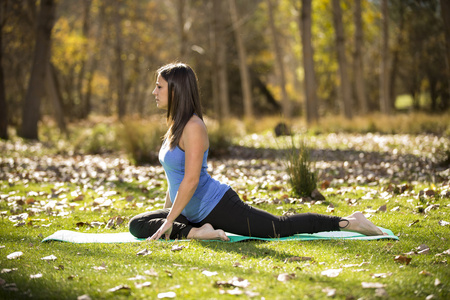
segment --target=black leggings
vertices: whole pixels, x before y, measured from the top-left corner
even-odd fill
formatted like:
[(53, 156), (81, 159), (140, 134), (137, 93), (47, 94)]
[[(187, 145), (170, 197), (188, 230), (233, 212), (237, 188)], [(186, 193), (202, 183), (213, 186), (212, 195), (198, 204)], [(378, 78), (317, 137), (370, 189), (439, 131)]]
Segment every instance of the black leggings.
[[(193, 223), (187, 220), (185, 216), (181, 215), (175, 220), (170, 238), (173, 239), (181, 239), (186, 238), (193, 227), (200, 227), (207, 223), (211, 224), (215, 229), (221, 229), (227, 232), (247, 236), (269, 238), (284, 237), (302, 233), (314, 233), (324, 231), (340, 231), (339, 227), (340, 217), (324, 215), (312, 213), (304, 213), (287, 216), (277, 216), (257, 208), (250, 206), (242, 201), (234, 190), (229, 189), (220, 201), (207, 217), (202, 221), (198, 223)], [(161, 209), (156, 211), (142, 213), (132, 218), (129, 224), (129, 229), (131, 234), (139, 238), (146, 238), (152, 236), (160, 227), (164, 222), (171, 209)]]

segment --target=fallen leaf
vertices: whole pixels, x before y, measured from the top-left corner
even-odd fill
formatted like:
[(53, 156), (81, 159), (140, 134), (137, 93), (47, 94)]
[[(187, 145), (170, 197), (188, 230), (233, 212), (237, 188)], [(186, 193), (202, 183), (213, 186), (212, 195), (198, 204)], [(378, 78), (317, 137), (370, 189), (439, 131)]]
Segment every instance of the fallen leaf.
[(322, 289), (322, 293), (323, 292), (327, 294), (326, 296), (329, 297), (335, 297), (336, 295), (336, 289), (331, 288), (327, 287), (327, 288)]
[(148, 249), (144, 249), (140, 251), (135, 254), (139, 256), (139, 255), (144, 256), (149, 255), (153, 252), (148, 250)]
[(423, 270), (419, 272), (419, 275), (429, 276), (433, 276), (432, 275), (430, 272)]
[(419, 221), (420, 220), (416, 220), (414, 221), (407, 226), (410, 227), (418, 223)]
[(91, 300), (91, 297), (89, 295), (85, 294), (83, 295), (79, 296), (78, 295), (77, 300)]
[(386, 278), (393, 275), (391, 274), (393, 273), (389, 272), (387, 273), (376, 273), (371, 275), (373, 279), (374, 278)]
[(39, 274), (30, 275), (30, 278), (34, 279), (39, 278), (41, 278), (43, 275), (41, 273), (37, 273)]
[(304, 257), (292, 256), (294, 257), (290, 257), (284, 260), (284, 263), (298, 261), (309, 261), (314, 259), (311, 257)]
[(106, 270), (106, 266), (105, 263), (101, 263), (103, 264), (100, 266), (94, 266), (93, 268), (98, 271)]
[(280, 274), (277, 276), (277, 280), (283, 282), (289, 281), (290, 280), (296, 277), (295, 273), (282, 273), (284, 274)]
[(174, 292), (166, 292), (164, 293), (159, 293), (157, 296), (158, 299), (169, 298), (174, 298), (176, 297), (176, 293)]
[(380, 206), (377, 211), (380, 212), (386, 212), (387, 210), (387, 205), (385, 204), (381, 206)]
[(23, 252), (19, 251), (15, 252), (14, 252), (8, 255), (7, 254), (7, 259), (16, 259), (23, 255)]
[(375, 282), (363, 282), (361, 284), (363, 289), (364, 288), (374, 288), (379, 289), (377, 288), (382, 288), (386, 287), (386, 285), (381, 283)]
[(151, 276), (157, 277), (158, 275), (158, 273), (153, 269), (148, 270), (144, 271), (145, 274)]
[(402, 264), (408, 265), (410, 263), (411, 259), (410, 257), (405, 256), (401, 255), (397, 255), (396, 257), (395, 255), (394, 261), (400, 263), (404, 263)]
[(222, 294), (238, 295), (242, 295), (244, 292), (238, 288), (234, 288), (236, 289), (228, 290), (220, 290), (219, 293)]
[(336, 210), (335, 209), (334, 205), (330, 203), (327, 208), (326, 212), (331, 213), (332, 213)]
[(121, 285), (117, 286), (107, 290), (107, 292), (112, 292), (112, 293), (124, 290), (129, 290), (127, 291), (131, 290), (129, 286), (125, 285)]
[(171, 251), (180, 251), (186, 247), (182, 245), (173, 245), (171, 249)]
[(18, 268), (14, 268), (10, 269), (4, 268), (6, 269), (2, 269), (0, 273), (2, 274), (5, 273), (10, 273), (14, 271), (18, 270)]
[(208, 277), (213, 276), (218, 274), (218, 272), (212, 272), (205, 270), (201, 272), (203, 273), (202, 274)]
[(41, 260), (52, 261), (56, 260), (58, 258), (52, 254), (52, 255), (41, 258)]
[(438, 223), (440, 226), (449, 226), (450, 224), (450, 222), (445, 221), (441, 220), (439, 220)]
[(329, 277), (336, 277), (341, 273), (343, 269), (341, 268), (339, 269), (329, 269), (321, 272), (321, 275)]
[(135, 287), (138, 289), (142, 289), (142, 288), (151, 286), (151, 282), (147, 282), (149, 281), (142, 283), (135, 283)]
[(434, 284), (436, 287), (441, 285), (441, 281), (437, 278), (436, 277)]
[(431, 210), (438, 209), (440, 205), (438, 204), (433, 204), (431, 205), (430, 205), (426, 208), (425, 208), (424, 212), (427, 213), (429, 213)]
[(134, 276), (136, 277), (128, 278), (128, 280), (144, 280), (146, 279), (145, 276), (139, 275)]

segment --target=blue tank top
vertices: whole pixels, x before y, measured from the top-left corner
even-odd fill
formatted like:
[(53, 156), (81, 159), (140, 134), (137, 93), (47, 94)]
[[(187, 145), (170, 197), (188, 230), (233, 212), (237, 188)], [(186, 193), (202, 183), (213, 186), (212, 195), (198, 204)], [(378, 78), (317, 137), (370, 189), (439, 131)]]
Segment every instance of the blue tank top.
[[(231, 187), (212, 178), (207, 171), (207, 158), (209, 149), (204, 152), (199, 181), (197, 188), (189, 202), (181, 213), (191, 222), (196, 223), (201, 222), (214, 208), (228, 190)], [(180, 185), (184, 177), (185, 171), (185, 152), (177, 146), (173, 149), (170, 149), (168, 143), (164, 142), (159, 153), (159, 159), (165, 171), (168, 182), (169, 194), (170, 198), (173, 204)]]

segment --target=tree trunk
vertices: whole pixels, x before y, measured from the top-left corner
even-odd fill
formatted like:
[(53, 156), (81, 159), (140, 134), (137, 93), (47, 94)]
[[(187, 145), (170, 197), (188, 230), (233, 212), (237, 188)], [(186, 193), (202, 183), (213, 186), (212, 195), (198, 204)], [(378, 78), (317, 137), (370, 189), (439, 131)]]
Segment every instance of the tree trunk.
[[(83, 119), (89, 115), (90, 111), (90, 95), (88, 95), (84, 92), (85, 82), (86, 66), (89, 59), (89, 51), (88, 40), (90, 20), (90, 8), (93, 0), (83, 0), (83, 19), (82, 32), (83, 36), (86, 40), (85, 45), (84, 43), (81, 50), (83, 57), (80, 63), (81, 63), (80, 70), (77, 77), (77, 89), (78, 97), (80, 100), (80, 113), (79, 117)], [(91, 76), (88, 69), (88, 77)], [(87, 86), (86, 89), (90, 89)], [(98, 38), (96, 41), (99, 42)]]
[[(443, 20), (445, 35), (445, 45), (446, 53), (445, 57), (446, 61), (447, 79), (448, 83), (448, 97), (450, 96), (450, 1), (446, 0), (442, 0), (440, 1), (441, 7), (441, 13)], [(443, 108), (448, 108), (449, 100), (450, 99), (446, 98), (445, 99), (441, 99), (441, 101), (446, 103), (442, 103)]]
[(398, 73), (398, 68), (400, 59), (399, 54), (400, 56), (400, 49), (404, 42), (403, 40), (404, 20), (404, 2), (399, 1), (398, 6), (399, 4), (399, 13), (398, 30), (396, 45), (394, 48), (393, 53), (392, 67), (390, 71), (389, 88), (389, 99), (391, 99), (390, 104), (390, 108), (395, 108), (396, 91), (395, 91), (397, 75)]
[(391, 101), (389, 97), (389, 53), (388, 44), (389, 40), (388, 27), (388, 0), (382, 0), (381, 4), (382, 20), (382, 38), (381, 57), (380, 80), (380, 109), (383, 114), (391, 114)]
[(185, 12), (186, 0), (178, 0), (177, 7), (177, 16), (178, 26), (179, 44), (180, 48), (179, 49), (179, 54), (181, 59), (184, 60), (186, 59), (187, 49), (187, 36), (185, 26)]
[(365, 88), (365, 84), (363, 66), (362, 52), (363, 44), (363, 26), (361, 14), (361, 0), (355, 0), (354, 5), (355, 5), (354, 10), (355, 36), (355, 41), (354, 64), (354, 74), (356, 95), (358, 100), (360, 111), (363, 115), (368, 113), (368, 105)]
[(231, 17), (236, 41), (238, 50), (239, 62), (239, 66), (241, 79), (241, 83), (243, 95), (244, 109), (244, 113), (245, 117), (249, 118), (253, 118), (253, 108), (251, 88), (251, 83), (250, 79), (249, 72), (246, 60), (246, 51), (241, 35), (241, 28), (239, 23), (239, 19), (236, 6), (236, 0), (229, 0), (230, 12)]
[(313, 54), (312, 39), (311, 29), (312, 27), (312, 17), (311, 0), (302, 0), (301, 12), (299, 21), (302, 45), (303, 56), (305, 99), (305, 104), (306, 118), (308, 125), (319, 120), (317, 97), (316, 84)]
[(27, 91), (24, 102), (22, 114), (22, 125), (20, 133), (21, 137), (29, 139), (38, 139), (38, 123), (40, 116), (40, 104), (45, 88), (44, 81), (46, 73), (47, 65), (49, 62), (49, 53), (51, 38), (51, 33), (54, 23), (56, 6), (53, 0), (41, 0), (38, 21), (34, 58)]
[(213, 104), (214, 116), (218, 119), (220, 125), (222, 122), (222, 116), (220, 112), (219, 86), (218, 71), (217, 38), (218, 40), (218, 21), (220, 10), (218, 5), (218, 1), (209, 2), (210, 13), (210, 17), (209, 22), (210, 22), (209, 35), (210, 39), (211, 67), (211, 74), (212, 92)]
[(5, 140), (9, 138), (8, 133), (8, 119), (9, 121), (8, 112), (8, 108), (6, 100), (6, 93), (4, 79), (4, 75), (2, 62), (3, 50), (3, 42), (2, 38), (3, 34), (3, 27), (5, 23), (6, 5), (6, 1), (0, 4), (0, 63), (0, 139), (5, 139)]
[(345, 39), (343, 26), (342, 19), (342, 13), (340, 4), (340, 0), (332, 0), (333, 10), (333, 18), (335, 30), (336, 40), (337, 55), (338, 59), (340, 79), (341, 102), (344, 114), (347, 119), (352, 119), (352, 99), (351, 95), (350, 82), (348, 78), (347, 67), (347, 62), (345, 52)]
[(117, 91), (117, 111), (119, 120), (122, 120), (126, 113), (125, 89), (124, 72), (124, 62), (122, 58), (122, 34), (121, 21), (122, 17), (120, 12), (122, 3), (121, 1), (117, 1), (116, 4), (115, 20), (114, 20), (116, 39), (115, 51), (116, 57), (116, 69)]
[(67, 136), (67, 130), (61, 98), (57, 90), (56, 77), (51, 64), (50, 61), (47, 64), (47, 68), (46, 72), (45, 81), (46, 94), (54, 110), (54, 114), (59, 128), (61, 132), (65, 133)]
[(282, 95), (283, 117), (290, 119), (292, 114), (291, 113), (292, 111), (289, 99), (287, 94), (286, 87), (285, 71), (283, 59), (283, 55), (279, 39), (279, 34), (278, 34), (274, 19), (274, 7), (273, 0), (267, 0), (269, 19), (269, 25), (272, 35), (272, 39), (274, 46), (276, 62), (279, 75), (279, 82), (281, 89)]

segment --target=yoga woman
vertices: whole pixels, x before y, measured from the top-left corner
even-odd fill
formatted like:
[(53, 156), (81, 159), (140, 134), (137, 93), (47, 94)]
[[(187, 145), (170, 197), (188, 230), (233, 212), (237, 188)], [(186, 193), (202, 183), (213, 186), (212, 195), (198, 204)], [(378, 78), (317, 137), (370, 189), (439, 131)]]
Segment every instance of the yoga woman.
[(168, 183), (168, 190), (166, 195), (164, 209), (140, 214), (130, 219), (129, 230), (135, 237), (156, 240), (162, 237), (173, 239), (196, 239), (207, 240), (212, 239), (229, 240), (225, 232), (248, 236), (269, 238), (284, 237), (300, 233), (314, 233), (324, 231), (337, 231), (341, 230), (352, 231), (368, 235), (383, 235), (382, 231), (358, 212), (344, 218), (312, 213), (305, 213), (288, 216), (277, 216), (251, 206), (243, 202), (231, 187), (212, 178), (207, 172), (207, 160), (209, 145), (207, 129), (203, 121), (196, 74), (187, 64), (175, 63), (161, 67), (158, 71), (156, 86), (153, 92), (158, 107), (167, 110), (167, 122), (169, 127), (159, 153), (159, 159), (164, 168)]

